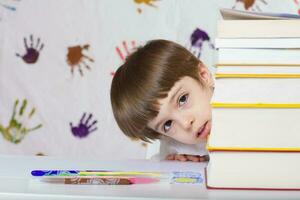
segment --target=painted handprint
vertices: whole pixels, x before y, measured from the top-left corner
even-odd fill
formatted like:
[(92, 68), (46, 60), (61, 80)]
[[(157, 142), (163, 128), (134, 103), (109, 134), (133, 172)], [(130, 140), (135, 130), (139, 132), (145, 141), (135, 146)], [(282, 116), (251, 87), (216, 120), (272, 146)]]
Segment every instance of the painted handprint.
[(87, 60), (90, 62), (94, 62), (94, 59), (93, 59), (89, 57), (84, 54), (83, 53), (84, 50), (88, 50), (90, 46), (90, 45), (87, 44), (82, 46), (79, 45), (71, 47), (68, 47), (67, 60), (67, 62), (71, 68), (71, 73), (74, 74), (74, 68), (77, 67), (79, 71), (81, 76), (83, 76), (82, 65), (87, 69), (90, 70), (90, 66), (84, 61)]
[(299, 16), (300, 14), (300, 5), (299, 0), (294, 0), (294, 2), (297, 7), (297, 12)]
[[(0, 9), (1, 7), (0, 11), (2, 11), (4, 8), (4, 10), (15, 11), (17, 10), (16, 7), (17, 6), (13, 4), (17, 4), (15, 3), (22, 1), (20, 0), (7, 0), (3, 1), (5, 0), (0, 0)], [(1, 22), (1, 17), (0, 20)]]
[[(119, 56), (123, 63), (124, 62), (126, 61), (126, 57), (130, 55), (135, 49), (136, 51), (136, 42), (134, 40), (129, 43), (128, 43), (125, 41), (123, 41), (121, 46), (120, 47), (118, 46), (115, 48), (117, 53), (118, 53)], [(123, 48), (123, 52), (122, 54), (122, 50)]]
[(21, 57), (25, 63), (32, 64), (36, 63), (39, 57), (40, 51), (43, 49), (44, 45), (42, 42), (40, 45), (40, 38), (38, 38), (36, 44), (34, 45), (33, 35), (30, 35), (30, 46), (28, 46), (26, 37), (22, 40), (24, 40), (24, 44), (26, 51), (26, 52), (23, 56), (17, 53), (16, 52), (16, 56)]
[[(151, 7), (157, 8), (157, 7), (154, 3), (159, 0), (135, 0), (133, 1), (137, 4), (144, 4), (148, 6), (152, 6)], [(137, 9), (138, 13), (142, 13), (142, 9), (140, 8)]]
[(72, 122), (70, 122), (71, 131), (74, 136), (77, 137), (82, 138), (86, 137), (92, 132), (97, 130), (97, 127), (93, 126), (97, 123), (97, 120), (95, 120), (91, 123), (89, 123), (89, 122), (93, 116), (94, 115), (90, 114), (89, 115), (86, 120), (86, 113), (84, 113), (79, 122), (77, 126), (73, 126)]
[[(5, 2), (5, 3), (1, 1), (0, 4), (0, 6), (8, 10), (12, 11), (16, 11), (16, 7), (15, 6), (10, 4), (7, 2)], [(13, 0), (13, 1), (17, 2), (15, 1), (21, 1), (19, 0)], [(12, 3), (12, 0), (9, 2)]]
[[(31, 119), (35, 112), (35, 108), (32, 108), (27, 117), (27, 119), (24, 116), (25, 110), (27, 105), (27, 101), (28, 100), (24, 99), (20, 108), (18, 112), (17, 109), (19, 103), (19, 100), (17, 99), (14, 104), (14, 106), (12, 116), (9, 122), (9, 125), (5, 127), (1, 123), (0, 126), (0, 131), (5, 139), (10, 142), (17, 144), (21, 142), (28, 133), (38, 129), (42, 127), (42, 123), (32, 128), (27, 128), (24, 120), (27, 120)], [(21, 122), (21, 119), (23, 119), (23, 122)]]
[(188, 49), (189, 49), (191, 53), (192, 53), (198, 58), (200, 58), (204, 42), (208, 42), (209, 46), (213, 49), (214, 49), (214, 46), (211, 41), (209, 36), (205, 31), (198, 28), (196, 28), (193, 32), (191, 36), (190, 37), (190, 44)]
[(157, 0), (134, 0), (135, 3), (140, 4), (144, 4), (149, 5), (147, 6), (157, 7), (154, 3), (155, 1), (159, 1)]
[[(262, 11), (259, 5), (257, 4), (258, 0), (235, 0), (235, 3), (233, 7), (232, 8), (232, 9), (236, 9), (237, 6), (240, 2), (245, 10), (256, 11)], [(259, 2), (263, 3), (265, 5), (269, 4), (264, 0), (259, 0)]]
[[(130, 43), (125, 41), (122, 42), (122, 45), (118, 46), (117, 45), (115, 49), (123, 63), (126, 61), (126, 57), (130, 55), (132, 52), (136, 50), (136, 43), (133, 39)], [(115, 75), (115, 73), (113, 70), (110, 74), (113, 76)]]

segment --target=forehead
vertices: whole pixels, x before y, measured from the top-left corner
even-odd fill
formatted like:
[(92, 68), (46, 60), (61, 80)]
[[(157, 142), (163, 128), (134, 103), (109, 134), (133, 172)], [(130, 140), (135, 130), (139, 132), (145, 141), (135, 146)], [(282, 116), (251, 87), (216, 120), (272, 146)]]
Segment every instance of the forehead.
[(160, 105), (160, 109), (164, 106), (168, 104), (170, 101), (172, 97), (178, 90), (179, 89), (185, 85), (187, 84), (187, 82), (186, 78), (182, 78), (175, 82), (175, 83), (171, 88), (167, 95), (168, 96), (162, 99), (159, 99), (158, 101)]
[(172, 107), (170, 104), (172, 103), (171, 100), (171, 99), (177, 92), (181, 90), (181, 88), (189, 88), (193, 82), (194, 80), (190, 77), (184, 77), (182, 78), (176, 82), (175, 83), (170, 90), (165, 98), (161, 99), (158, 100), (159, 106), (158, 115), (152, 120), (149, 123), (150, 128), (153, 128), (159, 120), (165, 116), (171, 111)]

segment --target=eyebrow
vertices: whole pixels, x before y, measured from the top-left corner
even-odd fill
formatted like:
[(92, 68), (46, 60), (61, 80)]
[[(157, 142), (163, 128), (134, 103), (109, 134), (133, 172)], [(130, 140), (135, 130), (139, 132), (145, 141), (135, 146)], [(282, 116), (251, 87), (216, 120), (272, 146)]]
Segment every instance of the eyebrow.
[[(169, 104), (174, 101), (173, 99), (175, 98), (178, 93), (182, 88), (182, 86), (180, 86), (176, 91), (175, 93), (174, 91), (174, 95), (173, 93), (169, 101), (168, 100), (168, 104)], [(158, 130), (158, 128), (161, 124), (163, 120), (160, 121), (156, 124), (154, 128), (156, 129), (154, 130)]]

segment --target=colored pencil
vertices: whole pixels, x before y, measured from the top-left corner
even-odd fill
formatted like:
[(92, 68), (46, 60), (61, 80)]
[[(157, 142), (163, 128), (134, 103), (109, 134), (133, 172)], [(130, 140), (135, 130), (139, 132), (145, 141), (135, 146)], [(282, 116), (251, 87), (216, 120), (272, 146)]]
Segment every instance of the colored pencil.
[(155, 183), (161, 181), (158, 179), (152, 178), (132, 177), (131, 178), (125, 177), (109, 177), (111, 178), (95, 177), (90, 178), (82, 177), (78, 177), (74, 178), (42, 178), (38, 180), (45, 183), (58, 184), (67, 184), (86, 185), (125, 185), (140, 184), (144, 184)]

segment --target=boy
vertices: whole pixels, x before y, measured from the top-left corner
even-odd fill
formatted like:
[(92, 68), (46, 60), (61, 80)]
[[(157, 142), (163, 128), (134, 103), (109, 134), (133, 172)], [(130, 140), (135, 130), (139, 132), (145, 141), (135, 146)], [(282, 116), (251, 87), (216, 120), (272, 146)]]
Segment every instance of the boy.
[[(127, 58), (125, 63), (117, 70), (113, 79), (111, 89), (111, 100), (114, 116), (121, 130), (129, 137), (133, 139), (140, 139), (147, 142), (157, 139), (161, 139), (161, 151), (167, 145), (171, 145), (170, 149), (175, 151), (164, 152), (165, 158), (169, 160), (192, 161), (198, 162), (209, 160), (205, 148), (206, 140), (211, 128), (211, 109), (210, 102), (213, 91), (213, 80), (207, 68), (191, 53), (183, 47), (173, 42), (165, 40), (154, 40), (149, 42), (144, 46), (139, 48)], [(189, 154), (190, 151), (181, 152), (177, 149), (187, 149), (189, 148), (195, 151)]]

